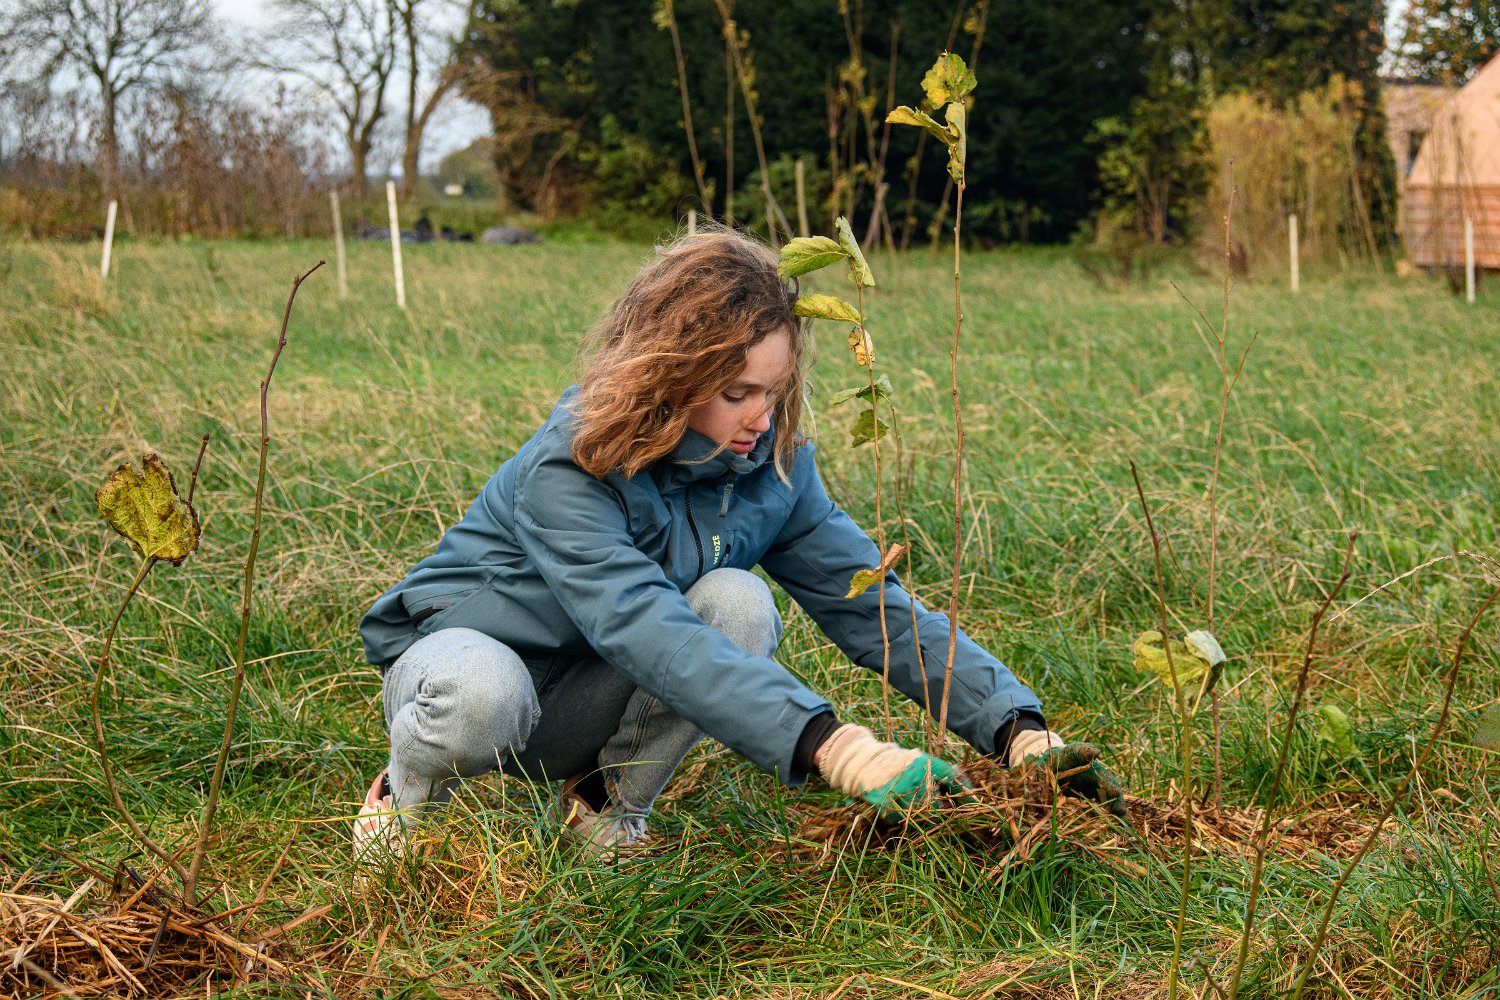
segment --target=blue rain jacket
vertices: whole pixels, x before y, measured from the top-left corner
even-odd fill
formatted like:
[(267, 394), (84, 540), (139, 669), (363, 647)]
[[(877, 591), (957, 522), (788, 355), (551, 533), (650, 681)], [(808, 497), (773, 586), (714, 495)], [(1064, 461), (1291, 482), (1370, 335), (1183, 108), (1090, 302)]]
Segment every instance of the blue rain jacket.
[[(883, 661), (878, 586), (852, 601), (845, 598), (853, 574), (880, 561), (876, 544), (829, 498), (820, 479), (811, 442), (796, 449), (788, 483), (778, 478), (771, 460), (772, 434), (763, 435), (748, 457), (715, 450), (714, 442), (690, 430), (673, 454), (631, 478), (615, 472), (595, 480), (572, 461), (574, 387), (568, 390), (540, 430), (490, 479), (462, 520), (444, 534), (436, 551), (376, 601), (360, 625), (369, 662), (386, 666), (422, 635), (441, 628), (468, 627), (489, 634), (524, 658), (598, 655), (708, 734), (792, 786), (807, 778), (793, 763), (795, 745), (809, 719), (831, 707), (776, 660), (747, 654), (691, 612), (683, 593), (711, 569), (763, 567), (855, 664), (881, 672)], [(1040, 711), (1039, 699), (996, 659), (960, 632), (949, 709), (949, 728), (982, 753), (993, 753), (996, 732), (1019, 710)], [(923, 705), (923, 682), (911, 633), (910, 599), (891, 574), (884, 587), (892, 685)], [(947, 617), (917, 605), (917, 621), (934, 715), (941, 697), (949, 630)], [(430, 608), (442, 609), (413, 626), (412, 618)]]

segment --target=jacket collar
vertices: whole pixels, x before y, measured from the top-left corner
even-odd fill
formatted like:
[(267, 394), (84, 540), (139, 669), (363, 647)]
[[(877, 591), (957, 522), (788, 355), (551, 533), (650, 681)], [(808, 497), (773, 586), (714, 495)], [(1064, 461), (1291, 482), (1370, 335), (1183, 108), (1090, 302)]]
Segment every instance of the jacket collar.
[(672, 454), (652, 465), (650, 472), (661, 488), (669, 488), (705, 480), (717, 480), (729, 475), (744, 475), (753, 471), (767, 462), (774, 447), (774, 429), (760, 437), (754, 449), (747, 456), (740, 456), (727, 449), (719, 450), (717, 444), (709, 438), (693, 430), (687, 430)]

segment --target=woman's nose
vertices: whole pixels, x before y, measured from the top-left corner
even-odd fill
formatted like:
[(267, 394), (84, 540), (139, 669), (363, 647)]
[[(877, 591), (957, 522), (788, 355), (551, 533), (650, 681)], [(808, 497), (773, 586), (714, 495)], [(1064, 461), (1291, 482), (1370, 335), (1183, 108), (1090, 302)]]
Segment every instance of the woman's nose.
[(770, 429), (771, 423), (771, 413), (772, 407), (769, 403), (747, 426), (747, 429), (760, 433), (764, 433)]

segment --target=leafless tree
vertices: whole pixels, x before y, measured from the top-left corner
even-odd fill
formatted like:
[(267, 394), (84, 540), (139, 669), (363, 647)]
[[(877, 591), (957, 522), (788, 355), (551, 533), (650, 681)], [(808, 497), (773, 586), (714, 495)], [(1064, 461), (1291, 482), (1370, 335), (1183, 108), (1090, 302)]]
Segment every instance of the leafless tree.
[(119, 118), (121, 98), (136, 89), (169, 80), (182, 72), (193, 55), (204, 50), (214, 35), (215, 19), (209, 0), (19, 0), (3, 27), (10, 52), (31, 58), (38, 80), (69, 71), (97, 85), (100, 98), (98, 130), (99, 170), (107, 196), (120, 191), (119, 160)]
[(459, 83), (460, 66), (455, 62), (455, 39), (438, 30), (435, 21), (443, 14), (462, 16), (461, 8), (449, 0), (391, 0), (404, 51), (407, 85), (402, 173), (402, 196), (410, 197), (419, 172), (419, 158), (424, 134), (438, 108)]
[(378, 124), (386, 113), (385, 92), (396, 69), (399, 27), (394, 0), (275, 0), (276, 21), (271, 32), (271, 45), (261, 63), (268, 69), (299, 76), (333, 105), (342, 123), (352, 171), (352, 193), (357, 197), (365, 196), (367, 163)]

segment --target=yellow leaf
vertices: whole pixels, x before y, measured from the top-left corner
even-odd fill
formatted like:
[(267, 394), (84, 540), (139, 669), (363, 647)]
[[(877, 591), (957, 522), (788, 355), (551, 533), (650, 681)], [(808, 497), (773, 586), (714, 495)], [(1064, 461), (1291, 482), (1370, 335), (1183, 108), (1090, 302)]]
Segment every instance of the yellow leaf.
[(861, 595), (870, 587), (876, 585), (892, 568), (907, 551), (907, 546), (898, 543), (891, 546), (875, 568), (857, 571), (851, 579), (851, 585), (845, 599), (852, 599)]
[(929, 104), (935, 109), (939, 109), (952, 102), (960, 102), (975, 89), (977, 82), (975, 75), (969, 69), (961, 57), (944, 51), (923, 78), (922, 85)]
[[(1203, 676), (1213, 664), (1185, 641), (1175, 639), (1170, 641), (1170, 663), (1167, 648), (1159, 632), (1153, 630), (1141, 633), (1132, 646), (1135, 669), (1154, 674), (1169, 686), (1173, 685), (1175, 677), (1176, 686), (1183, 686)], [(1200, 635), (1211, 637), (1205, 632)]]
[(823, 236), (793, 238), (783, 247), (780, 253), (778, 272), (783, 279), (791, 279), (822, 268), (843, 258), (847, 255), (838, 242)]
[(140, 554), (179, 564), (198, 547), (200, 532), (198, 517), (191, 505), (177, 495), (171, 474), (158, 455), (150, 453), (143, 456), (141, 473), (127, 463), (118, 467), (96, 493), (96, 505), (113, 529), (130, 541)]
[(857, 309), (848, 302), (831, 295), (821, 294), (813, 294), (800, 297), (796, 302), (793, 310), (795, 315), (814, 318), (858, 323), (860, 319)]
[(850, 348), (853, 352), (857, 363), (862, 367), (869, 368), (874, 362), (874, 351), (873, 344), (867, 332), (860, 327), (856, 326), (852, 329), (847, 341)]

